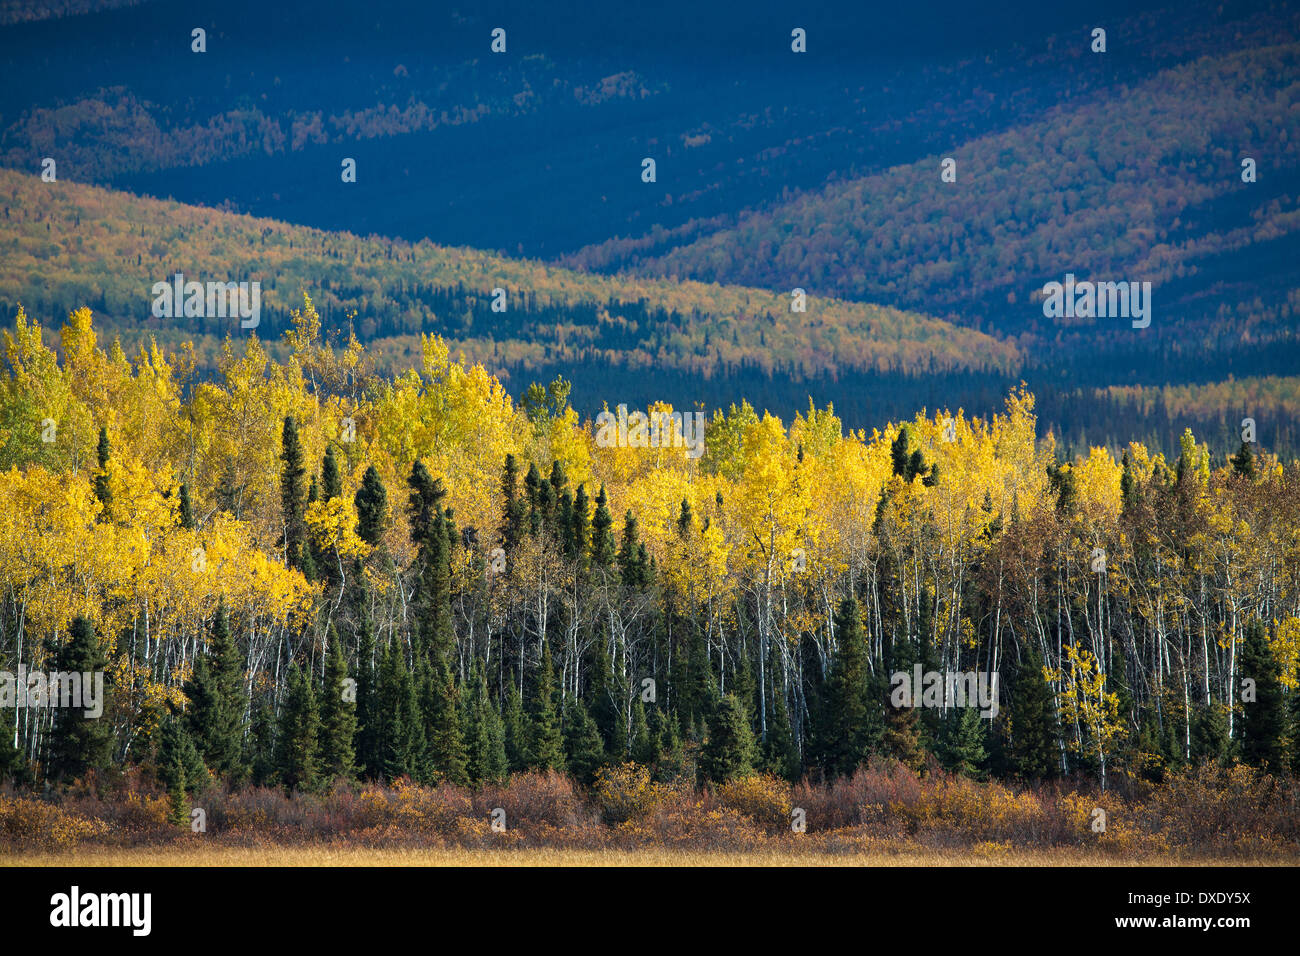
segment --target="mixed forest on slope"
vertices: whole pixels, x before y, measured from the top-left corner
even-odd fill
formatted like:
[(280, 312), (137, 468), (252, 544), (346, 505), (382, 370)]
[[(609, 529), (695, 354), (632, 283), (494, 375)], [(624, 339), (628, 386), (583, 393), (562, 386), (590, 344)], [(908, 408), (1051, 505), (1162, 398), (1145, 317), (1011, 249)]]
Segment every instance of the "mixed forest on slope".
[[(290, 310), (304, 291), (312, 296), (326, 339), (341, 347), (353, 335), (366, 346), (372, 368), (389, 373), (419, 363), (422, 334), (441, 336), (455, 355), (482, 364), (516, 391), (561, 374), (574, 384), (573, 403), (583, 414), (594, 414), (605, 401), (643, 407), (668, 396), (680, 407), (726, 407), (739, 395), (764, 395), (760, 405), (786, 417), (814, 401), (832, 404), (853, 427), (876, 427), (919, 408), (962, 405), (989, 414), (999, 409), (1005, 392), (1025, 377), (1039, 396), (1040, 414), (1070, 447), (1086, 448), (1091, 440), (1118, 448), (1132, 437), (1172, 453), (1184, 428), (1193, 427), (1221, 451), (1235, 449), (1243, 416), (1257, 419), (1262, 443), (1283, 452), (1296, 447), (1300, 377), (1271, 375), (1264, 390), (1244, 388), (1233, 381), (1179, 385), (1181, 399), (1156, 386), (1067, 387), (1042, 368), (1043, 345), (1004, 338), (917, 313), (807, 294), (806, 312), (793, 312), (791, 292), (624, 276), (605, 277), (472, 250), (317, 230), (261, 219), (0, 170), (0, 248), (0, 309), (11, 318), (19, 306), (50, 322), (87, 304), (100, 327), (132, 350), (150, 338), (176, 350), (191, 342), (198, 377), (213, 375), (226, 337), (259, 336), (273, 354), (284, 356), (279, 338), (291, 325)], [(188, 280), (260, 281), (262, 313), (256, 330), (218, 318), (160, 319), (151, 316), (152, 285), (180, 273)], [(506, 290), (505, 312), (492, 310), (493, 289)], [(1291, 293), (1278, 319), (1289, 321), (1298, 293)], [(1286, 354), (1285, 333), (1270, 340), (1274, 353)]]
[[(171, 348), (193, 339), (201, 375), (211, 373), (226, 327), (146, 316), (147, 286), (178, 270), (198, 279), (260, 278), (267, 298), (260, 335), (273, 351), (301, 292), (313, 295), (328, 334), (345, 343), (350, 326), (381, 367), (401, 369), (419, 360), (419, 335), (433, 332), (520, 393), (532, 381), (568, 378), (574, 407), (590, 415), (605, 401), (726, 407), (740, 396), (787, 419), (814, 399), (859, 428), (949, 405), (988, 417), (1021, 379), (1036, 393), (1038, 417), (1070, 453), (1101, 443), (1117, 455), (1130, 439), (1173, 456), (1188, 426), (1220, 454), (1234, 451), (1248, 416), (1269, 449), (1296, 450), (1295, 199), (1296, 10), (1281, 2), (1006, 4), (983, 10), (950, 0), (925, 8), (800, 10), (809, 52), (790, 52), (790, 11), (780, 2), (756, 2), (739, 11), (677, 5), (614, 11), (592, 1), (557, 20), (545, 8), (506, 2), (454, 11), (385, 0), (318, 13), (316, 4), (68, 3), (37, 23), (27, 4), (11, 4), (0, 32), (0, 159), (9, 196), (0, 309), (11, 319), (19, 303), (51, 326), (83, 304), (131, 347), (149, 333)], [(1066, 275), (1153, 283), (1152, 325), (1139, 331), (1113, 319), (1045, 319), (1039, 290)], [(486, 39), (497, 23), (509, 24), (507, 52), (490, 53)], [(1270, 381), (1267, 408), (1233, 383)], [(195, 23), (207, 24), (207, 49), (196, 55), (188, 39)], [(1105, 54), (1090, 50), (1088, 32), (1101, 22), (1108, 34)], [(58, 160), (58, 184), (34, 181), (46, 158)], [(340, 183), (340, 158), (359, 162), (356, 182)], [(508, 312), (490, 311), (490, 291), (508, 291)], [(809, 313), (790, 312), (792, 290), (808, 293)], [(658, 161), (657, 180), (641, 181), (642, 157)], [(956, 160), (956, 182), (940, 179), (942, 158)], [(218, 217), (213, 207), (263, 218)], [(174, 197), (181, 207), (134, 196)]]

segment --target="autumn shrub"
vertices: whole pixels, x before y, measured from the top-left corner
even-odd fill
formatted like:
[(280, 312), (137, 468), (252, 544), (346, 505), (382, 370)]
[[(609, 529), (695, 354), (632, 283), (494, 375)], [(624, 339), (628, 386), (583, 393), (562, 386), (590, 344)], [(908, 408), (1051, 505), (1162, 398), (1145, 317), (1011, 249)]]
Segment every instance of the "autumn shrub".
[(832, 831), (854, 826), (862, 822), (860, 817), (861, 801), (851, 778), (839, 777), (822, 784), (815, 783), (806, 779), (795, 785), (792, 791), (792, 804), (805, 810), (807, 826), (811, 831), (820, 832)]
[(135, 843), (165, 841), (174, 835), (178, 829), (169, 822), (170, 802), (164, 794), (129, 792), (120, 800), (101, 803), (95, 810), (94, 816), (105, 823), (125, 839)]
[(1151, 835), (1142, 825), (1132, 803), (1122, 800), (1115, 794), (1099, 794), (1083, 795), (1072, 791), (1057, 797), (1054, 807), (1058, 821), (1064, 824), (1052, 832), (1053, 843), (1080, 846), (1096, 846), (1122, 851), (1131, 851), (1150, 842), (1144, 838)]
[(664, 793), (644, 820), (631, 829), (630, 834), (641, 844), (699, 850), (726, 850), (741, 851), (754, 848), (763, 842), (764, 834), (755, 824), (752, 818), (735, 809), (720, 805), (708, 795), (683, 788), (675, 788)]
[(951, 833), (966, 841), (987, 841), (1010, 840), (1025, 844), (1040, 844), (1048, 831), (1048, 815), (1042, 803), (1030, 793), (1018, 793), (999, 783), (981, 783), (962, 776), (938, 774), (927, 779), (918, 799), (894, 800), (885, 805), (886, 813), (901, 816), (913, 831), (923, 830)]
[(278, 789), (259, 787), (251, 787), (231, 793), (214, 796), (208, 809), (209, 828), (225, 831), (267, 831), (273, 829), (292, 829), (296, 826), (300, 828), (303, 819), (304, 803), (303, 795), (290, 796)]
[(785, 780), (770, 774), (756, 775), (738, 778), (720, 785), (716, 791), (717, 800), (722, 807), (736, 811), (752, 819), (764, 829), (774, 832), (790, 830), (792, 808), (791, 788)]
[(473, 805), (469, 791), (451, 784), (443, 783), (436, 787), (422, 787), (404, 779), (396, 783), (390, 795), (390, 810), (397, 825), (417, 832), (458, 833), (460, 819), (470, 817), (473, 813)]
[(1169, 841), (1165, 833), (1150, 829), (1136, 802), (1124, 799), (1117, 793), (1096, 793), (1083, 795), (1073, 791), (1056, 797), (1053, 808), (1055, 820), (1061, 825), (1052, 830), (1050, 843), (1096, 848), (1122, 855), (1137, 855), (1169, 852)]
[[(368, 847), (543, 847), (583, 849), (664, 847), (688, 850), (744, 851), (779, 845), (839, 854), (899, 854), (945, 848), (983, 860), (1020, 848), (1060, 846), (1118, 855), (1235, 855), (1251, 859), (1294, 858), (1300, 843), (1300, 785), (1290, 777), (1275, 778), (1243, 766), (1170, 773), (1159, 786), (1101, 792), (1084, 781), (1015, 788), (997, 782), (980, 782), (933, 768), (922, 776), (895, 761), (879, 760), (824, 785), (805, 780), (793, 787), (773, 776), (753, 775), (708, 789), (654, 782), (650, 769), (632, 762), (600, 768), (589, 794), (565, 775), (552, 772), (516, 774), (508, 783), (473, 791), (450, 785), (426, 787), (402, 778), (390, 786), (339, 784), (327, 792), (285, 794), (281, 789), (214, 787), (194, 801), (207, 814), (204, 840), (235, 846), (323, 843)], [(0, 851), (72, 848), (89, 841), (129, 846), (197, 839), (188, 829), (167, 822), (168, 799), (147, 780), (134, 780), (103, 790), (83, 786), (59, 791), (57, 802), (0, 789)], [(805, 810), (806, 833), (791, 833), (791, 810)], [(504, 810), (504, 829), (492, 827), (493, 810)]]
[(806, 780), (795, 787), (791, 795), (793, 805), (805, 809), (808, 831), (817, 832), (870, 824), (879, 830), (892, 829), (897, 819), (891, 819), (888, 808), (893, 807), (896, 811), (918, 804), (922, 798), (922, 780), (916, 772), (896, 761), (873, 758), (868, 765), (860, 767), (850, 776), (834, 778), (824, 784), (816, 784)]
[(597, 772), (592, 792), (597, 806), (605, 823), (614, 826), (643, 819), (654, 807), (661, 798), (666, 789), (652, 782), (650, 769), (637, 763), (625, 763), (602, 768)]
[(87, 818), (71, 812), (55, 804), (32, 798), (0, 795), (0, 847), (7, 849), (45, 849), (56, 850), (73, 848), (87, 841), (105, 837), (110, 831), (108, 824), (100, 820)]
[(577, 787), (571, 778), (553, 771), (520, 773), (512, 776), (507, 784), (487, 786), (476, 794), (473, 800), (474, 813), (484, 819), (488, 819), (493, 810), (499, 808), (505, 810), (507, 829), (540, 830), (543, 826), (558, 829), (581, 829), (598, 825), (595, 811), (586, 806)]
[(1164, 833), (1171, 845), (1215, 849), (1228, 852), (1248, 852), (1251, 847), (1295, 847), (1300, 841), (1300, 789), (1294, 779), (1272, 777), (1246, 765), (1238, 764), (1227, 768), (1210, 765), (1168, 775), (1163, 786), (1153, 790), (1146, 802), (1134, 811), (1143, 819), (1148, 830)]

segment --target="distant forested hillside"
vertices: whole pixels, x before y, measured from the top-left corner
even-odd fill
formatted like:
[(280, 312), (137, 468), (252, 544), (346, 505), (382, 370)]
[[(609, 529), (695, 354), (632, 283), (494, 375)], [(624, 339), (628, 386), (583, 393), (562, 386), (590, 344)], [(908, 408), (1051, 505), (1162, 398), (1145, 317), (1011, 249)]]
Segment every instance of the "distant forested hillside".
[[(1300, 248), (1300, 197), (1295, 188), (1300, 155), (1296, 116), (1300, 106), (1300, 44), (1286, 45), (1195, 61), (1087, 106), (1057, 110), (1038, 122), (961, 144), (913, 163), (811, 193), (743, 218), (738, 226), (642, 260), (631, 246), (621, 257), (616, 245), (565, 261), (604, 267), (634, 264), (643, 273), (758, 285), (803, 284), (841, 296), (918, 308), (1000, 334), (1028, 334), (1058, 343), (1059, 354), (1089, 346), (1111, 352), (1131, 337), (1105, 319), (1067, 323), (1044, 318), (1038, 291), (1044, 282), (1065, 276), (1151, 281), (1158, 299), (1146, 348), (1178, 339), (1186, 366), (1203, 364), (1206, 350), (1233, 349), (1248, 330), (1254, 358), (1268, 364), (1277, 344), (1294, 342), (1290, 296), (1296, 288), (1295, 260)], [(940, 182), (941, 157), (956, 159), (956, 183)], [(1258, 181), (1242, 182), (1244, 158), (1254, 159)]]
[[(257, 335), (277, 355), (292, 310), (309, 293), (321, 315), (326, 338), (341, 343), (351, 333), (368, 345), (376, 370), (388, 372), (419, 365), (421, 333), (441, 334), (455, 353), (482, 363), (518, 388), (562, 376), (574, 384), (574, 407), (591, 414), (605, 401), (643, 405), (667, 395), (683, 407), (726, 408), (741, 395), (759, 407), (790, 415), (829, 400), (853, 427), (875, 427), (906, 406), (996, 411), (1010, 385), (1027, 376), (1039, 390), (1043, 421), (1073, 446), (1118, 442), (1123, 435), (1139, 436), (1154, 447), (1175, 448), (1183, 427), (1194, 426), (1219, 449), (1233, 446), (1232, 416), (1256, 415), (1266, 447), (1294, 448), (1300, 378), (1277, 377), (1267, 394), (1285, 398), (1257, 405), (1251, 396), (1212, 383), (1183, 390), (1198, 399), (1151, 403), (1151, 389), (1081, 387), (1042, 370), (1041, 359), (1015, 342), (911, 312), (809, 296), (806, 313), (795, 313), (787, 292), (701, 283), (591, 275), (470, 250), (327, 232), (266, 220), (0, 171), (0, 308), (11, 317), (19, 306), (53, 328), (83, 303), (93, 309), (99, 327), (131, 350), (151, 337), (172, 348), (192, 341), (199, 376), (213, 374), (224, 338)], [(262, 282), (260, 326), (250, 333), (230, 319), (155, 319), (150, 287), (180, 271), (187, 279)], [(494, 288), (506, 289), (506, 312), (491, 310)]]
[[(763, 0), (731, 12), (678, 2), (618, 11), (583, 0), (561, 19), (535, 4), (477, 3), (463, 11), (379, 0), (365, 5), (223, 2), (65, 5), (56, 19), (0, 27), (0, 165), (6, 166), (0, 305), (10, 317), (19, 303), (53, 327), (82, 303), (129, 346), (150, 333), (171, 347), (193, 339), (199, 375), (211, 374), (227, 324), (199, 319), (160, 322), (147, 316), (148, 286), (178, 270), (197, 280), (257, 278), (264, 290), (261, 336), (273, 351), (302, 292), (311, 294), (331, 335), (354, 332), (384, 369), (417, 362), (419, 332), (433, 331), (517, 388), (563, 375), (584, 413), (607, 399), (726, 407), (740, 395), (786, 416), (829, 400), (846, 422), (867, 428), (926, 407), (990, 414), (1021, 379), (1036, 392), (1041, 420), (1075, 448), (1139, 438), (1172, 454), (1185, 426), (1230, 451), (1236, 422), (1249, 414), (1281, 452), (1296, 433), (1292, 401), (1260, 407), (1225, 384), (1264, 378), (1291, 395), (1300, 355), (1295, 319), (1300, 215), (1295, 188), (1300, 15), (1286, 3), (1009, 3), (983, 10), (952, 0), (896, 9), (799, 9)], [(1047, 320), (1036, 297), (1043, 283), (1064, 276), (1153, 282), (1153, 324), (1138, 331), (1119, 320)], [(500, 24), (510, 36), (505, 54), (488, 52), (489, 32)], [(789, 50), (794, 16), (809, 38), (806, 56)], [(1091, 53), (1087, 37), (1096, 23), (1107, 29), (1107, 53)], [(56, 186), (34, 180), (44, 157), (58, 160)], [(357, 182), (340, 182), (341, 158), (357, 159)], [(957, 182), (940, 182), (939, 160), (956, 159)], [(807, 290), (808, 313), (790, 312), (792, 289)], [(206, 28), (206, 53), (191, 52), (190, 30)], [(507, 290), (508, 311), (491, 311), (491, 289)], [(1257, 182), (1241, 181), (1243, 157), (1257, 161)], [(655, 182), (640, 180), (644, 157), (658, 162)], [(137, 202), (131, 195), (169, 197), (187, 205)], [(1181, 387), (1196, 401), (1165, 400)]]
[[(0, 171), (1, 224), (0, 306), (11, 314), (18, 304), (51, 325), (85, 301), (106, 328), (129, 344), (150, 335), (165, 343), (196, 342), (198, 365), (211, 368), (225, 335), (249, 335), (230, 319), (153, 319), (151, 286), (180, 272), (191, 280), (259, 280), (262, 284), (261, 338), (275, 340), (288, 328), (287, 312), (309, 292), (332, 335), (351, 331), (373, 347), (384, 367), (407, 367), (418, 362), (420, 333), (436, 332), (467, 358), (509, 375), (533, 377), (560, 366), (592, 388), (607, 382), (606, 397), (641, 401), (646, 376), (677, 376), (680, 382), (726, 379), (725, 392), (734, 401), (736, 382), (752, 381), (761, 394), (764, 382), (781, 377), (804, 391), (780, 400), (794, 408), (842, 376), (867, 375), (912, 379), (949, 373), (1013, 377), (1022, 361), (1015, 344), (914, 313), (810, 297), (806, 313), (794, 313), (789, 292), (689, 283), (594, 276), (475, 251), (326, 232), (238, 215)], [(492, 289), (506, 291), (506, 312), (492, 311)]]

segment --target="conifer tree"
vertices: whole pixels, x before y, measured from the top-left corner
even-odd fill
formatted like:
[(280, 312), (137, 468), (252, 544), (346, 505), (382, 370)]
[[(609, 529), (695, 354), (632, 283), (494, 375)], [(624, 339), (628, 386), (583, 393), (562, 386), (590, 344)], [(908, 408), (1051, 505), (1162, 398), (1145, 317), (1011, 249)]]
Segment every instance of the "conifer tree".
[(987, 755), (984, 720), (975, 706), (953, 707), (943, 722), (938, 750), (940, 759), (944, 767), (951, 772), (976, 779), (984, 779)]
[(368, 779), (379, 779), (382, 775), (380, 747), (379, 706), (379, 677), (376, 659), (376, 648), (371, 617), (362, 603), (358, 649), (355, 754), (360, 772)]
[(244, 658), (232, 636), (225, 604), (220, 603), (214, 616), (208, 650), (196, 662), (192, 677), (183, 687), (190, 705), (186, 713), (186, 729), (203, 761), (211, 771), (239, 780), (244, 770), (242, 756), (245, 721)]
[(567, 476), (561, 462), (558, 458), (553, 460), (549, 481), (557, 500), (562, 493), (567, 490)]
[(95, 495), (102, 505), (102, 509), (99, 521), (111, 521), (112, 501), (112, 493), (108, 473), (108, 467), (111, 451), (106, 425), (100, 429), (98, 440), (97, 453), (98, 466), (94, 479), (94, 489)]
[(564, 755), (563, 742), (555, 698), (554, 673), (549, 644), (544, 642), (541, 662), (533, 695), (528, 762), (533, 769), (544, 770), (548, 769), (561, 770), (564, 766)]
[(489, 696), (486, 679), (475, 664), (471, 680), (474, 690), (468, 711), (469, 717), (466, 736), (468, 753), (467, 770), (471, 783), (478, 787), (502, 782), (506, 776), (508, 767), (504, 741), (504, 728), (500, 717)]
[(167, 793), (169, 801), (168, 819), (174, 826), (183, 827), (190, 822), (190, 794), (202, 787), (202, 778), (207, 775), (181, 720), (175, 714), (168, 714), (163, 721), (156, 759), (158, 781)]
[(632, 761), (649, 767), (656, 762), (659, 756), (657, 741), (652, 733), (646, 717), (645, 707), (639, 694), (632, 696), (631, 745), (629, 756)]
[(698, 724), (710, 718), (717, 703), (718, 686), (713, 673), (712, 665), (707, 646), (707, 634), (692, 622), (688, 632), (689, 656), (687, 683), (683, 697), (683, 718), (692, 724)]
[(250, 781), (255, 786), (267, 786), (273, 784), (276, 773), (275, 720), (269, 701), (264, 697), (253, 709), (249, 736), (247, 742), (244, 759), (250, 770)]
[(721, 783), (749, 775), (753, 772), (755, 744), (746, 708), (733, 694), (727, 694), (720, 702), (708, 726), (708, 733), (701, 754), (700, 769), (706, 779), (715, 783)]
[(1249, 480), (1254, 480), (1257, 475), (1254, 456), (1248, 442), (1243, 441), (1236, 455), (1232, 457), (1231, 463), (1234, 475)]
[(891, 445), (891, 461), (893, 474), (910, 481), (909, 472), (909, 449), (911, 437), (911, 430), (909, 425), (905, 424), (900, 427), (899, 431)]
[(1243, 694), (1240, 735), (1241, 758), (1252, 765), (1279, 773), (1285, 765), (1283, 745), (1286, 717), (1278, 665), (1267, 640), (1263, 623), (1254, 618), (1247, 626), (1240, 659), (1240, 678), (1254, 680), (1254, 701), (1246, 700)]
[(638, 540), (638, 523), (630, 508), (626, 513), (621, 544), (617, 559), (622, 583), (629, 588), (641, 588), (646, 586), (649, 578), (645, 550)]
[(293, 664), (290, 669), (287, 695), (282, 707), (277, 735), (277, 769), (280, 781), (287, 791), (311, 791), (319, 784), (320, 766), (319, 747), (320, 721), (318, 704), (312, 681)]
[[(922, 730), (915, 706), (893, 706), (892, 693), (889, 694), (890, 706), (886, 707), (884, 730), (880, 738), (880, 750), (918, 773), (924, 767), (925, 755), (921, 734)], [(916, 656), (906, 638), (899, 638), (893, 643), (892, 660), (892, 673), (902, 672), (911, 677)], [(882, 693), (878, 688), (880, 682), (872, 682), (875, 686), (868, 696), (873, 698)], [(914, 692), (921, 692), (918, 687)]]
[(419, 573), (416, 606), (419, 640), (415, 649), (420, 656), (428, 655), (449, 656), (455, 649), (455, 636), (452, 621), (450, 579), (451, 526), (442, 509), (442, 502), (446, 495), (442, 480), (431, 478), (422, 461), (416, 460), (408, 483), (411, 488), (409, 506), (412, 540), (417, 544)]
[(190, 677), (181, 687), (189, 704), (184, 716), (184, 722), (187, 732), (203, 759), (212, 760), (207, 754), (209, 746), (220, 746), (216, 736), (216, 724), (220, 710), (220, 701), (206, 654), (200, 654), (195, 661)]
[(310, 550), (307, 546), (307, 531), (305, 522), (306, 474), (303, 451), (295, 418), (291, 415), (285, 418), (282, 433), (281, 505), (284, 534), (286, 560), (292, 566), (302, 571), (309, 580), (314, 579), (315, 570)]
[(1136, 772), (1152, 782), (1159, 782), (1163, 779), (1166, 768), (1173, 766), (1176, 760), (1166, 749), (1167, 737), (1161, 732), (1155, 712), (1147, 712), (1142, 719), (1136, 736), (1128, 749), (1128, 756), (1134, 764)]
[(568, 772), (583, 785), (589, 785), (593, 782), (596, 771), (606, 762), (605, 750), (597, 727), (580, 698), (575, 696), (569, 698), (567, 705), (568, 712), (565, 719), (565, 738)]
[(436, 655), (431, 663), (422, 662), (422, 696), (431, 780), (463, 786), (469, 784), (468, 760), (460, 717), (460, 703), (452, 672), (441, 655)]
[(509, 554), (515, 554), (523, 536), (526, 516), (525, 506), (518, 496), (518, 467), (514, 454), (507, 454), (502, 477), (502, 488), (504, 500), (503, 519), (499, 532), (504, 550)]
[(388, 508), (387, 491), (377, 470), (372, 465), (367, 468), (360, 487), (353, 498), (358, 517), (357, 536), (375, 548), (381, 547), (388, 520)]
[[(1293, 777), (1300, 776), (1300, 690), (1292, 690), (1289, 696), (1290, 706), (1291, 732), (1289, 736), (1290, 744), (1290, 769)], [(0, 768), (0, 779), (3, 779), (3, 770)]]
[(431, 589), (425, 598), (425, 618), (422, 622), (427, 651), (439, 658), (445, 660), (455, 653), (455, 637), (451, 599), (451, 548), (450, 539), (455, 530), (448, 513), (434, 521), (428, 555), (429, 565), (426, 579)]
[(602, 485), (596, 500), (596, 509), (592, 519), (591, 532), (591, 567), (595, 569), (608, 570), (612, 568), (616, 556), (614, 536), (612, 531), (613, 519), (607, 503), (605, 487)]
[(8, 781), (18, 786), (28, 783), (29, 769), (26, 765), (22, 751), (15, 746), (7, 730), (0, 738), (0, 783)]
[(1010, 736), (1009, 757), (1013, 771), (1026, 780), (1038, 781), (1054, 777), (1059, 767), (1059, 752), (1055, 737), (1055, 705), (1050, 687), (1044, 678), (1042, 660), (1037, 648), (1027, 641), (1021, 663), (1011, 688), (1009, 714)]
[(108, 662), (106, 653), (89, 619), (79, 615), (72, 619), (67, 640), (55, 655), (56, 670), (64, 674), (90, 675), (92, 688), (86, 688), (83, 681), (82, 703), (86, 703), (87, 691), (94, 687), (94, 674), (103, 675), (103, 700), (96, 702), (103, 712), (99, 717), (86, 715), (87, 707), (54, 707), (49, 744), (50, 775), (56, 778), (79, 778), (89, 770), (102, 771), (110, 766), (113, 739), (111, 713), (112, 687), (106, 671)]
[(738, 653), (729, 687), (730, 691), (744, 707), (751, 721), (751, 727), (755, 732), (756, 738), (760, 737), (755, 718), (759, 708), (759, 701), (756, 682), (749, 664), (748, 656)]
[(534, 461), (525, 476), (524, 481), (525, 496), (528, 514), (528, 532), (533, 535), (539, 534), (543, 526), (545, 509), (542, 490), (543, 480)]
[(572, 497), (567, 489), (558, 493), (556, 503), (554, 529), (555, 547), (567, 560), (572, 561), (573, 557), (570, 552), (573, 516), (573, 504)]
[(376, 709), (375, 736), (378, 754), (379, 778), (387, 782), (414, 773), (416, 760), (423, 750), (422, 742), (416, 746), (418, 709), (413, 681), (401, 650), (394, 641), (388, 645), (383, 654), (380, 667), (378, 705)]
[(428, 561), (424, 553), (431, 538), (433, 522), (441, 515), (441, 498), (438, 493), (438, 487), (423, 461), (417, 458), (412, 464), (412, 470), (407, 479), (408, 493), (407, 508), (411, 540), (421, 552), (421, 562)]
[(779, 687), (773, 687), (771, 694), (773, 705), (772, 714), (768, 724), (768, 736), (764, 746), (764, 769), (791, 782), (797, 782), (801, 772), (800, 760), (785, 701), (785, 696)]
[(182, 483), (179, 489), (179, 522), (181, 529), (192, 530), (196, 527), (188, 484)]
[(326, 658), (323, 687), (320, 704), (320, 758), (321, 772), (326, 780), (351, 779), (356, 774), (354, 741), (357, 726), (356, 702), (345, 698), (346, 683), (349, 678), (346, 659), (341, 641), (330, 627), (330, 645)]
[(322, 461), (321, 476), (321, 492), (323, 500), (327, 501), (342, 496), (342, 479), (334, 451), (334, 447), (331, 443), (326, 448)]
[(827, 771), (836, 775), (851, 775), (866, 759), (879, 740), (881, 727), (873, 712), (877, 705), (869, 693), (866, 641), (862, 626), (860, 608), (856, 598), (849, 596), (841, 601), (835, 617), (836, 653), (832, 662), (826, 694), (825, 722), (821, 730), (821, 753)]
[(1226, 763), (1233, 750), (1233, 743), (1230, 737), (1226, 708), (1218, 701), (1210, 704), (1202, 704), (1196, 707), (1191, 718), (1189, 752), (1193, 763), (1209, 762), (1219, 764)]
[(603, 638), (595, 641), (591, 671), (591, 703), (590, 713), (601, 735), (605, 750), (612, 759), (619, 760), (626, 751), (626, 731), (623, 725), (623, 717), (616, 699), (618, 681), (612, 671), (612, 664)]
[(684, 497), (681, 502), (677, 524), (678, 536), (684, 539), (687, 538), (693, 526), (693, 515), (689, 500)]
[(519, 772), (529, 768), (532, 732), (529, 719), (517, 686), (513, 681), (508, 685), (502, 716), (505, 748), (509, 772)]
[(655, 764), (657, 777), (662, 780), (675, 780), (684, 775), (690, 776), (693, 782), (693, 774), (688, 770), (687, 759), (680, 729), (679, 717), (676, 712), (668, 713), (661, 709), (656, 709), (652, 726), (652, 735), (656, 741), (658, 750), (658, 759)]
[(587, 563), (591, 522), (590, 515), (590, 501), (584, 485), (579, 485), (575, 495), (571, 509), (565, 548), (566, 556), (576, 564), (580, 575), (585, 572)]

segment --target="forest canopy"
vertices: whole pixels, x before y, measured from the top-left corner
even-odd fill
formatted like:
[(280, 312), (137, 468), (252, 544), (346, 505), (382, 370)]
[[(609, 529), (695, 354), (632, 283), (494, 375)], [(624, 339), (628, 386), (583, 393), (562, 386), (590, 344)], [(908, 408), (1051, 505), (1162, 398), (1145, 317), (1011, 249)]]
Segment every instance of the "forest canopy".
[[(1244, 444), (1232, 459), (1217, 459), (1189, 432), (1172, 460), (1132, 442), (1118, 459), (1100, 447), (1062, 461), (1051, 434), (1037, 435), (1034, 396), (1020, 388), (987, 420), (949, 409), (868, 432), (845, 430), (832, 408), (810, 407), (787, 424), (744, 403), (708, 413), (704, 456), (669, 447), (603, 447), (567, 402), (568, 383), (535, 384), (517, 401), (483, 367), (454, 361), (441, 338), (422, 337), (420, 367), (393, 377), (375, 373), (360, 342), (336, 349), (321, 339), (319, 314), (305, 296), (275, 362), (256, 338), (225, 344), (217, 380), (194, 381), (192, 355), (100, 342), (89, 309), (76, 309), (61, 328), (62, 360), (21, 310), (5, 339), (7, 366), (0, 388), (0, 670), (101, 669), (107, 674), (107, 709), (96, 723), (55, 709), (15, 708), (3, 765), (12, 776), (59, 778), (143, 762), (161, 769), (193, 750), (190, 772), (308, 789), (336, 776), (483, 783), (518, 769), (564, 769), (586, 780), (601, 766), (634, 758), (662, 775), (724, 780), (760, 767), (790, 777), (846, 774), (877, 753), (920, 768), (928, 756), (970, 776), (1159, 775), (1199, 761), (1245, 760), (1275, 773), (1296, 763), (1294, 716), (1300, 665), (1300, 466)], [(946, 697), (920, 710), (889, 705), (891, 675), (913, 669), (1001, 676), (1001, 706), (992, 720)]]

